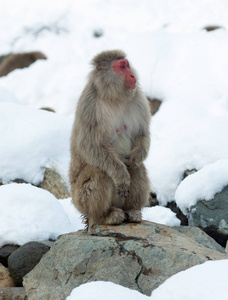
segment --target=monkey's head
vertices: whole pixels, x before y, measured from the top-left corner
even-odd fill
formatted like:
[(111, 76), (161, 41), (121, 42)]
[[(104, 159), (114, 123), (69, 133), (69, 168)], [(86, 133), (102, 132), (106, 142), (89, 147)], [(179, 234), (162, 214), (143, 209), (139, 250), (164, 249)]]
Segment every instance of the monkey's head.
[(135, 72), (131, 68), (129, 62), (126, 58), (126, 54), (122, 51), (118, 50), (112, 50), (108, 51), (105, 51), (95, 56), (92, 61), (92, 65), (94, 65), (96, 69), (97, 73), (99, 73), (99, 78), (102, 78), (103, 82), (110, 87), (111, 86), (117, 88), (121, 93), (123, 90), (131, 91), (135, 89), (137, 80), (136, 81)]

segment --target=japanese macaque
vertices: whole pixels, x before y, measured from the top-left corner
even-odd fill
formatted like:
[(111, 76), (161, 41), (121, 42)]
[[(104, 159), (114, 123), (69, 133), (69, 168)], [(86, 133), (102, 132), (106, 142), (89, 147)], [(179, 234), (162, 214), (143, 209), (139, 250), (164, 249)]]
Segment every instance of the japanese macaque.
[(85, 218), (88, 226), (95, 224), (120, 224), (125, 221), (132, 222), (141, 222), (141, 209), (148, 199), (150, 191), (150, 185), (145, 167), (143, 162), (147, 155), (150, 143), (149, 131), (150, 109), (148, 101), (139, 87), (134, 69), (130, 66), (125, 53), (119, 50), (103, 51), (92, 59), (93, 69), (89, 75), (88, 82), (78, 102), (71, 138), (71, 159), (69, 175), (71, 186), (72, 201)]

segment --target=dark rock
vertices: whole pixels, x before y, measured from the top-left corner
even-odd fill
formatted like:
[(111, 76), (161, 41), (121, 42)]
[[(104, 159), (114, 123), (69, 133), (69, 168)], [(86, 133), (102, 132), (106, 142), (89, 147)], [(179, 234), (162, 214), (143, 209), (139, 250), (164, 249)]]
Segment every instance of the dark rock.
[(173, 202), (169, 202), (166, 207), (171, 209), (176, 215), (177, 218), (181, 221), (181, 225), (188, 225), (188, 219), (182, 212), (177, 205), (176, 202), (172, 201)]
[(101, 29), (98, 29), (94, 31), (93, 35), (95, 38), (99, 38), (99, 37), (103, 36), (104, 33), (103, 32)]
[(198, 228), (184, 227), (173, 227), (147, 222), (143, 222), (139, 224), (130, 223), (117, 226), (93, 226), (88, 233), (81, 231), (64, 235), (59, 238), (56, 243), (33, 270), (24, 277), (23, 283), (30, 300), (53, 299), (65, 299), (75, 287), (87, 282), (96, 281), (109, 281), (138, 291), (144, 294), (149, 295), (156, 288), (168, 278), (178, 272), (209, 260), (222, 259), (228, 259), (228, 255), (220, 245)]
[(188, 176), (193, 174), (198, 171), (195, 169), (190, 169), (192, 170), (187, 170), (184, 172), (183, 179), (184, 179)]
[(222, 29), (220, 28), (224, 29), (224, 27), (216, 25), (207, 25), (209, 26), (204, 26), (206, 27), (202, 28), (209, 32), (212, 31), (219, 29)]
[(26, 293), (25, 294), (25, 289), (22, 287), (14, 287), (10, 288), (0, 288), (0, 299), (3, 300), (26, 300), (28, 299)]
[(13, 277), (16, 286), (22, 286), (22, 280), (25, 275), (29, 272), (37, 265), (44, 254), (49, 251), (50, 247), (42, 243), (34, 242), (29, 242), (19, 248), (10, 255), (8, 260), (8, 264), (11, 276)]
[(196, 203), (196, 205), (192, 206), (189, 210), (188, 217), (189, 221), (189, 225), (199, 227), (203, 229), (206, 233), (212, 237), (221, 245), (225, 248), (228, 237), (228, 185), (219, 193), (215, 194), (214, 198), (209, 201), (201, 200)]
[(17, 245), (7, 245), (3, 246), (0, 250), (0, 263), (6, 267), (8, 267), (8, 258), (13, 252), (19, 248), (19, 246)]
[(25, 53), (11, 54), (5, 55), (0, 57), (0, 78), (1, 76), (5, 76), (9, 73), (16, 69), (20, 69), (23, 68), (28, 67), (37, 60), (42, 59), (47, 59), (47, 58), (43, 53), (39, 52), (28, 52), (30, 53)]
[(145, 206), (151, 207), (159, 205), (159, 203), (157, 199), (157, 195), (153, 192), (150, 192), (149, 198), (148, 201), (148, 205)]

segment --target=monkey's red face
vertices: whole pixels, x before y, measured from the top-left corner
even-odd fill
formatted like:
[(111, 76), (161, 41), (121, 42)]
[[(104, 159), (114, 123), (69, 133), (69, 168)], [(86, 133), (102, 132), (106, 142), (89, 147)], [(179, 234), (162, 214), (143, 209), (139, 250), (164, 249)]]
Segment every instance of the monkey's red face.
[(136, 79), (132, 71), (131, 71), (129, 63), (127, 59), (121, 59), (119, 60), (115, 60), (112, 64), (112, 68), (115, 73), (120, 76), (123, 76), (126, 84), (126, 87), (129, 89), (134, 89), (136, 86)]

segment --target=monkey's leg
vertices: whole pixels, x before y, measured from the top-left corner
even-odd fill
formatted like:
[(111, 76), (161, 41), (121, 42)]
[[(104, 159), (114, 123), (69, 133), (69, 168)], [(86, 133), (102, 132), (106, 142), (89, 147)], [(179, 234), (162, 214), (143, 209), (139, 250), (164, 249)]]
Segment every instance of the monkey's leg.
[(130, 189), (130, 193), (124, 204), (123, 209), (126, 215), (126, 220), (130, 222), (140, 222), (142, 219), (141, 210), (145, 205), (148, 199), (150, 191), (150, 184), (144, 164), (142, 164), (138, 167), (135, 167), (131, 169), (129, 169), (129, 173), (131, 178)]
[(123, 222), (125, 217), (123, 210), (117, 207), (113, 207), (113, 195), (116, 195), (116, 189), (112, 180), (107, 174), (103, 172), (99, 169), (91, 166), (85, 166), (81, 172), (76, 182), (71, 185), (72, 200), (74, 204), (77, 208), (88, 220), (89, 226), (93, 224), (119, 224)]

